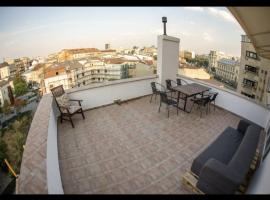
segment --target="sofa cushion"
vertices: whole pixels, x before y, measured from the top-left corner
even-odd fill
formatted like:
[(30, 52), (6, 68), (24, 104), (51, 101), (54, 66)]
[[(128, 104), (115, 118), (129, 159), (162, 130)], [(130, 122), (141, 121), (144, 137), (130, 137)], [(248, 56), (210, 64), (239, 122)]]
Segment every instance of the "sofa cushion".
[(244, 137), (235, 154), (229, 163), (229, 167), (233, 168), (236, 171), (244, 178), (244, 177), (248, 171), (251, 163), (256, 151), (259, 141), (261, 130), (258, 126), (253, 125), (249, 125), (247, 129)]
[[(192, 172), (199, 176), (201, 170), (205, 163), (211, 158), (215, 159), (226, 165), (227, 164), (229, 163), (237, 149), (243, 138), (243, 134), (239, 132), (235, 129), (231, 127), (227, 127), (214, 141), (201, 152), (197, 158), (195, 158), (192, 164), (191, 169)], [(200, 136), (203, 137), (203, 135)]]

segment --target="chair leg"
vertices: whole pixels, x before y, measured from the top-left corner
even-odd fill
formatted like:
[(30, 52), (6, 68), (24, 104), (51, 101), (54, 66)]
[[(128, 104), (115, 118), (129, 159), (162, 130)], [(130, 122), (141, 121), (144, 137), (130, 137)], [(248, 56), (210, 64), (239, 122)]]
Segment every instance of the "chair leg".
[(169, 117), (169, 106), (167, 104), (168, 115), (168, 119)]
[(161, 103), (160, 101), (160, 104), (158, 112), (160, 113)]
[(151, 103), (153, 95), (152, 93), (151, 97), (150, 102)]
[(74, 126), (71, 116), (69, 116), (70, 121), (73, 128), (74, 128)]
[(84, 120), (85, 118), (85, 116), (83, 110), (81, 108), (81, 113)]

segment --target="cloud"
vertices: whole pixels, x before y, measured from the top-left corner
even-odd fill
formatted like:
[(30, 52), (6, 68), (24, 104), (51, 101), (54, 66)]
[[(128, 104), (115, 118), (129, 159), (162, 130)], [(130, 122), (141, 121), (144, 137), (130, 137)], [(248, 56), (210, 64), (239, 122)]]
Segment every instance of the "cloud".
[(195, 11), (199, 11), (201, 12), (203, 11), (213, 16), (220, 18), (229, 22), (232, 22), (238, 24), (238, 23), (234, 17), (233, 17), (231, 13), (225, 10), (223, 10), (211, 7), (205, 7), (207, 8), (201, 7), (184, 7), (184, 9)]
[(212, 36), (208, 33), (206, 32), (203, 33), (203, 38), (205, 41), (212, 42), (213, 40)]
[(202, 7), (184, 7), (184, 9), (195, 11), (204, 11), (204, 8)]
[(219, 17), (230, 22), (237, 23), (236, 19), (227, 11), (218, 9), (217, 8), (213, 8), (209, 7), (211, 8), (207, 8), (205, 9), (209, 12), (208, 13), (214, 16)]

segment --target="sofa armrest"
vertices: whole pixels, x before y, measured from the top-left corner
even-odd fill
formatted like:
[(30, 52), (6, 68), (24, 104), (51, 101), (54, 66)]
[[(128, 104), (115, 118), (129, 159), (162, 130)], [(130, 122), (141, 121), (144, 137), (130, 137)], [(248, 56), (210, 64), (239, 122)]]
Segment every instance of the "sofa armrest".
[(240, 120), (240, 121), (238, 125), (237, 130), (242, 133), (245, 134), (246, 131), (249, 125), (251, 125), (248, 121), (244, 120)]
[(241, 178), (237, 173), (237, 172), (217, 160), (213, 159), (209, 159), (201, 170), (197, 184), (197, 187), (205, 193), (208, 194), (233, 194), (238, 188), (238, 187), (241, 183)]

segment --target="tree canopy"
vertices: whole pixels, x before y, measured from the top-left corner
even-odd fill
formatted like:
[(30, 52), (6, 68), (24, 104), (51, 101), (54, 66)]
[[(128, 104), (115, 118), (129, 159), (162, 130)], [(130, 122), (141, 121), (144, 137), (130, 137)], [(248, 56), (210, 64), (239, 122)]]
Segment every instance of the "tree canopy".
[(13, 81), (14, 87), (14, 92), (16, 96), (20, 96), (26, 94), (28, 90), (27, 82), (26, 82), (20, 74), (17, 74), (14, 79)]

